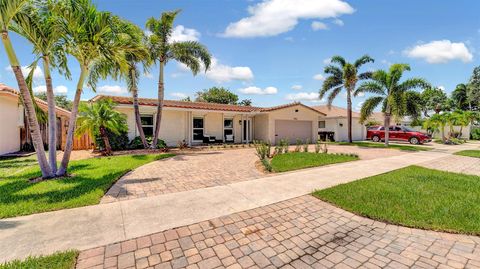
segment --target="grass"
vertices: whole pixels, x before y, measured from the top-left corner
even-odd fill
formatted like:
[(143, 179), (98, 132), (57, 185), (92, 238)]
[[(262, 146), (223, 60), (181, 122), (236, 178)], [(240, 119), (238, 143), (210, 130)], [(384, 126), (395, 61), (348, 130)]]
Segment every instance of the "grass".
[[(351, 142), (353, 143), (345, 142), (332, 142), (333, 144), (342, 145), (351, 145), (360, 147), (379, 148), (387, 148), (384, 143), (363, 142), (359, 141), (361, 142)], [(397, 149), (407, 151), (428, 151), (432, 149), (432, 148), (422, 146), (406, 145), (395, 144), (391, 144), (387, 147), (390, 148)]]
[(480, 235), (480, 177), (476, 176), (439, 171), (415, 166), (411, 166), (402, 169), (314, 192), (314, 196), (357, 214), (381, 221), (410, 227)]
[(480, 150), (465, 150), (461, 151), (454, 153), (456, 155), (466, 156), (469, 157), (480, 158)]
[(304, 168), (314, 167), (357, 160), (358, 160), (358, 156), (354, 155), (326, 154), (322, 153), (300, 152), (291, 152), (283, 154), (275, 155), (271, 161), (272, 170), (275, 172), (283, 172), (301, 169)]
[(31, 162), (31, 157), (0, 160), (0, 219), (4, 218), (75, 207), (97, 204), (112, 184), (127, 172), (147, 163), (172, 156), (172, 154), (163, 154), (159, 155), (128, 155), (87, 159), (71, 162), (69, 169), (72, 177), (42, 181), (37, 183), (32, 183), (28, 180), (41, 176), (38, 166)]
[(78, 255), (78, 251), (72, 251), (58, 252), (49, 256), (30, 257), (22, 261), (17, 260), (9, 262), (4, 264), (0, 264), (0, 269), (55, 269), (73, 269), (76, 263), (76, 259)]

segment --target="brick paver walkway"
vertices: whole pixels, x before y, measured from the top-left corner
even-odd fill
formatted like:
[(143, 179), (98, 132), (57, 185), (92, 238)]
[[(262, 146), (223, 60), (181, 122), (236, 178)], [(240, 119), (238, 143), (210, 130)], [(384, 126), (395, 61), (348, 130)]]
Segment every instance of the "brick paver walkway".
[(468, 174), (480, 176), (480, 158), (467, 157), (465, 156), (452, 155), (442, 158), (438, 159), (433, 162), (426, 162), (419, 165), (428, 168), (446, 171), (451, 172)]
[(476, 268), (480, 268), (480, 238), (474, 236), (458, 235), (413, 229), (386, 224), (360, 217), (330, 205), (311, 196), (303, 196), (274, 204), (190, 225), (143, 237), (80, 252), (77, 268), (270, 268), (359, 268)]
[[(266, 176), (255, 167), (255, 163), (258, 159), (253, 148), (249, 149), (243, 149), (212, 151), (205, 151), (196, 153), (182, 154), (172, 158), (151, 163), (141, 167), (121, 178), (106, 194), (102, 199), (101, 203), (107, 203), (124, 200), (204, 188), (218, 186), (226, 185), (231, 183), (249, 180)], [(331, 145), (328, 152), (335, 153), (358, 153), (363, 160), (390, 157), (408, 153), (395, 150), (352, 147), (353, 146), (345, 146)], [(312, 144), (310, 151), (315, 150)]]

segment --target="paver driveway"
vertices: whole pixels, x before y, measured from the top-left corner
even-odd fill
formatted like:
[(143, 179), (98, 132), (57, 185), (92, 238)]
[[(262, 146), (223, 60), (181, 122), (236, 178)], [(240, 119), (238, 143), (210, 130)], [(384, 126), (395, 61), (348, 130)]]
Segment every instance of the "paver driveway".
[(428, 168), (457, 173), (461, 173), (480, 176), (480, 158), (476, 158), (456, 155), (450, 155), (439, 159), (433, 162), (426, 162), (419, 165)]
[[(249, 180), (266, 176), (255, 167), (255, 163), (258, 159), (253, 148), (241, 149), (211, 151), (202, 151), (195, 153), (180, 154), (172, 158), (151, 163), (141, 167), (121, 178), (106, 194), (102, 199), (101, 203), (108, 203), (118, 201), (184, 191), (216, 186), (226, 185), (231, 183)], [(388, 157), (406, 154), (408, 153), (396, 150), (367, 148), (362, 148), (354, 146), (347, 146), (329, 145), (329, 153), (356, 153), (364, 160)], [(315, 150), (312, 144), (310, 151)], [(292, 145), (291, 150), (295, 148)]]
[(457, 235), (427, 231), (389, 225), (360, 217), (330, 205), (311, 196), (307, 195), (266, 206), (182, 227), (151, 235), (81, 252), (76, 268), (261, 268), (396, 268), (480, 268), (480, 238), (475, 236)]

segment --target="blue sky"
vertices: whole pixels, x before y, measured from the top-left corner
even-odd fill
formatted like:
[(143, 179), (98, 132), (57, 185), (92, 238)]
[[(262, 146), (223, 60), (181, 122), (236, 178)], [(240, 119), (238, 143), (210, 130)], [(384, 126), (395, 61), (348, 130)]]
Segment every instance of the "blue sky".
[[(254, 105), (267, 106), (296, 101), (300, 101), (310, 105), (323, 103), (317, 97), (318, 89), (322, 86), (323, 70), (329, 57), (339, 54), (352, 61), (364, 54), (368, 54), (375, 59), (375, 63), (365, 65), (364, 70), (386, 69), (392, 63), (409, 63), (413, 70), (405, 75), (423, 77), (434, 85), (444, 87), (446, 92), (451, 92), (457, 83), (467, 82), (474, 67), (480, 65), (480, 21), (478, 15), (480, 2), (469, 0), (446, 1), (430, 0), (417, 1), (413, 0), (392, 1), (378, 0), (362, 1), (344, 0), (268, 0), (258, 1), (236, 0), (94, 0), (99, 9), (109, 11), (143, 27), (148, 17), (159, 17), (162, 11), (182, 9), (175, 23), (176, 29), (174, 35), (177, 40), (197, 40), (206, 45), (214, 57), (214, 65), (209, 72), (194, 76), (174, 61), (168, 63), (166, 74), (166, 99), (178, 99), (184, 96), (194, 96), (195, 92), (213, 86), (223, 86), (238, 94), (240, 99), (251, 98)], [(65, 93), (72, 99), (78, 74), (78, 64), (73, 59), (69, 62), (73, 75), (71, 82), (54, 73), (53, 81), (58, 93)], [(149, 73), (142, 75), (140, 87), (142, 97), (155, 97), (158, 74), (158, 69), (154, 66)], [(22, 38), (12, 34), (12, 39), (22, 64), (27, 67), (33, 60), (31, 45)], [(98, 83), (97, 92), (105, 94), (128, 95), (124, 81), (105, 80)], [(5, 53), (0, 49), (0, 82), (16, 87), (16, 83), (10, 71)], [(41, 70), (37, 70), (35, 90), (40, 92), (44, 89)], [(81, 99), (89, 99), (96, 94), (86, 87)], [(340, 95), (333, 104), (345, 107), (346, 99)], [(365, 97), (354, 98), (354, 106), (358, 108)]]

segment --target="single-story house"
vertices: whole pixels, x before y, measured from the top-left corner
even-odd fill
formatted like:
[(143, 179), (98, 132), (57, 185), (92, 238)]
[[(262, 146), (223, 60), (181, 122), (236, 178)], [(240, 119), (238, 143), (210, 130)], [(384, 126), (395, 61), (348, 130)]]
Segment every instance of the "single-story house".
[[(297, 102), (278, 106), (265, 108), (200, 102), (190, 102), (165, 100), (159, 137), (165, 141), (168, 146), (176, 146), (180, 142), (186, 142), (189, 146), (206, 142), (247, 143), (257, 140), (268, 141), (276, 144), (282, 139), (288, 139), (292, 145), (297, 139), (316, 141), (318, 136), (318, 122), (326, 117), (324, 113), (313, 108)], [(127, 115), (128, 137), (131, 140), (138, 136), (131, 97), (98, 95), (90, 100), (94, 102), (103, 98), (108, 98), (117, 103), (116, 110)], [(146, 135), (153, 135), (156, 117), (157, 99), (139, 98), (139, 106), (143, 130)]]
[[(319, 121), (318, 126), (318, 131), (319, 137), (323, 140), (326, 138), (336, 141), (348, 141), (348, 132), (347, 109), (345, 108), (334, 106), (332, 105), (330, 108), (326, 105), (319, 106), (314, 106), (313, 108), (327, 115)], [(352, 140), (357, 141), (365, 140), (366, 136), (366, 127), (360, 123), (360, 113), (352, 111)]]
[[(0, 120), (1, 124), (0, 133), (0, 155), (16, 152), (23, 150), (29, 151), (32, 150), (30, 131), (26, 119), (24, 108), (21, 103), (18, 91), (1, 83), (0, 84)], [(56, 106), (57, 126), (57, 149), (63, 149), (66, 141), (66, 136), (70, 111), (64, 109)], [(92, 148), (92, 141), (87, 135), (74, 139), (74, 149), (87, 149)], [(43, 141), (46, 146), (48, 145), (48, 132), (47, 123), (40, 123), (40, 127)], [(35, 97), (36, 103), (41, 110), (47, 111), (48, 107), (47, 102)]]

